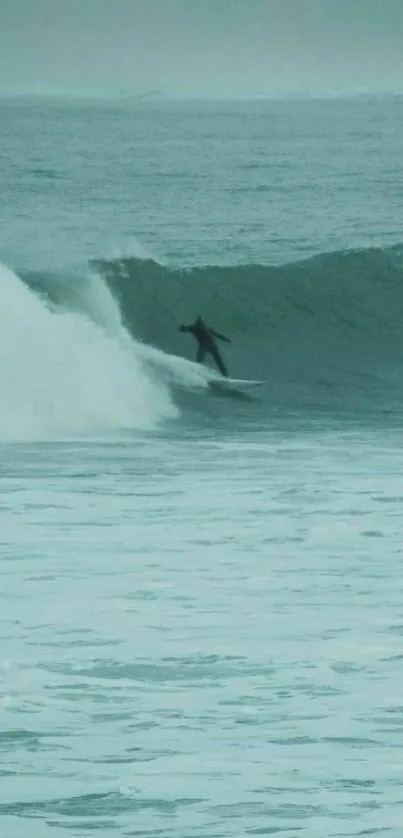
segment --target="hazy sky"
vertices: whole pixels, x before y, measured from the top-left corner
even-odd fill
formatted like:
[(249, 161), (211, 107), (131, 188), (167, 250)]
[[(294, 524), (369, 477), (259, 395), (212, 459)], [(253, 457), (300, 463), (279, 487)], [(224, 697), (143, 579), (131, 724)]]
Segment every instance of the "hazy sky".
[(0, 90), (14, 92), (48, 89), (110, 90), (117, 89), (139, 92), (155, 89), (182, 95), (251, 95), (282, 91), (302, 90), (317, 93), (347, 92), (360, 90), (403, 91), (403, 0), (0, 0)]

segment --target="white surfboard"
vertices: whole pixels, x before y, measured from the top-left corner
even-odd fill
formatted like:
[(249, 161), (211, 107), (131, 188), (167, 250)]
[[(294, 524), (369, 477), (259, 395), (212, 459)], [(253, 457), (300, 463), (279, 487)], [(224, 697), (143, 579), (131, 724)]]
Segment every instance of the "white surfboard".
[(218, 378), (210, 379), (209, 383), (209, 387), (213, 389), (228, 391), (246, 391), (261, 387), (266, 383), (260, 380), (238, 379), (221, 377), (223, 378)]

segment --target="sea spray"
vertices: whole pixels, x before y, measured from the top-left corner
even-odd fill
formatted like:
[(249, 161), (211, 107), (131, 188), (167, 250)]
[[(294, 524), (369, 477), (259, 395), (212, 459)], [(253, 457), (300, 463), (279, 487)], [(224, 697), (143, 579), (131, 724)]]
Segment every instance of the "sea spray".
[(0, 414), (0, 436), (1, 440), (18, 439), (40, 439), (69, 434), (96, 433), (116, 429), (152, 429), (164, 418), (175, 416), (177, 412), (167, 386), (150, 373), (136, 351), (136, 343), (114, 317), (112, 333), (95, 323), (84, 313), (60, 309), (54, 312), (10, 269), (0, 265), (0, 387), (2, 408)]

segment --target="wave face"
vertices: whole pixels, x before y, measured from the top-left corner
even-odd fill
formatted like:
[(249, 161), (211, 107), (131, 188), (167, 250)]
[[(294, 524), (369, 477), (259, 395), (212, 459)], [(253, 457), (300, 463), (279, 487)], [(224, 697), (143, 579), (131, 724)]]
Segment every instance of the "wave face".
[(97, 261), (96, 266), (119, 304), (123, 319), (132, 335), (165, 351), (194, 357), (194, 348), (191, 337), (178, 333), (177, 323), (191, 321), (199, 312), (219, 331), (226, 333), (232, 340), (232, 346), (222, 345), (232, 376), (261, 378), (269, 382), (269, 396), (290, 402), (300, 399), (317, 404), (336, 404), (359, 396), (370, 404), (386, 394), (399, 400), (403, 367), (403, 261), (400, 247), (382, 250), (373, 249), (326, 254), (302, 262), (276, 267), (253, 265), (234, 267), (208, 267), (185, 270), (170, 269), (154, 262), (130, 258), (114, 261)]

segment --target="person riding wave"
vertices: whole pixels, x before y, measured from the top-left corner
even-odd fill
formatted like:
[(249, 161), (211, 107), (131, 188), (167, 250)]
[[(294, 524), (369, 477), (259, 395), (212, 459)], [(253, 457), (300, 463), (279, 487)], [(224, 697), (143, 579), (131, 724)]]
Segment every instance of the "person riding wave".
[(230, 339), (207, 326), (202, 317), (198, 316), (192, 324), (186, 326), (182, 324), (178, 327), (181, 332), (189, 332), (194, 336), (198, 344), (196, 359), (197, 363), (202, 363), (205, 359), (206, 355), (211, 355), (214, 360), (217, 367), (224, 377), (228, 377), (228, 373), (227, 369), (216, 344), (215, 338), (230, 343)]

